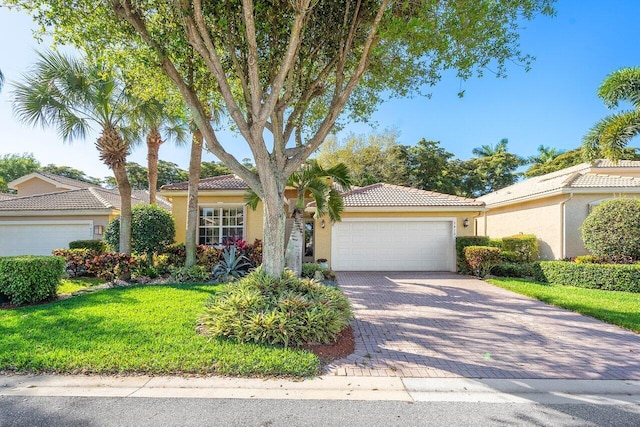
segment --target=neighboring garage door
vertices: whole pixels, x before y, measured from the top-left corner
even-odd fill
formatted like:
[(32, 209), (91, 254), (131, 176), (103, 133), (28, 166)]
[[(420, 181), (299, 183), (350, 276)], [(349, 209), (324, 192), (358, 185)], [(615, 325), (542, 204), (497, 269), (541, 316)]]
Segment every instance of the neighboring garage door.
[(346, 219), (333, 225), (332, 232), (332, 249), (331, 260), (332, 268), (336, 270), (351, 271), (455, 271), (455, 261), (453, 219), (428, 221), (423, 219), (417, 220), (386, 220), (373, 218), (353, 220)]
[(0, 256), (25, 255), (51, 255), (51, 250), (59, 248), (68, 248), (69, 241), (93, 239), (93, 222), (89, 220), (82, 221), (38, 221), (0, 222)]

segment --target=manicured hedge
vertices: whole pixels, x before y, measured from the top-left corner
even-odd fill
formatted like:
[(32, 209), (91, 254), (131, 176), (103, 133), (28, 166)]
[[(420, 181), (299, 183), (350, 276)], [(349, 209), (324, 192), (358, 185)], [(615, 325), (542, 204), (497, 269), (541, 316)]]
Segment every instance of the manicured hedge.
[(457, 270), (464, 273), (470, 273), (472, 268), (468, 265), (465, 260), (465, 248), (469, 246), (490, 246), (490, 237), (478, 236), (469, 236), (467, 237), (456, 237)]
[(504, 261), (499, 264), (495, 266), (491, 269), (491, 274), (501, 277), (530, 278), (536, 276), (536, 263), (531, 263), (509, 262)]
[(19, 304), (34, 303), (48, 300), (55, 297), (65, 268), (65, 258), (54, 256), (21, 256), (19, 257), (0, 257), (0, 292), (6, 296), (12, 304)]
[(532, 262), (538, 260), (539, 255), (538, 241), (536, 235), (525, 234), (510, 236), (501, 238), (502, 244), (502, 249), (507, 253), (517, 254), (517, 262)]
[(465, 248), (465, 260), (467, 264), (471, 269), (472, 272), (478, 277), (484, 277), (490, 272), (492, 268), (500, 263), (500, 249), (495, 247), (483, 246), (469, 246)]
[(640, 292), (640, 264), (603, 264), (575, 263), (563, 261), (542, 261), (538, 263), (539, 267), (536, 273), (536, 280), (562, 285), (618, 291), (636, 292)]
[(69, 249), (73, 250), (74, 249), (86, 249), (97, 252), (97, 253), (101, 253), (106, 251), (106, 243), (102, 240), (77, 240), (69, 242)]

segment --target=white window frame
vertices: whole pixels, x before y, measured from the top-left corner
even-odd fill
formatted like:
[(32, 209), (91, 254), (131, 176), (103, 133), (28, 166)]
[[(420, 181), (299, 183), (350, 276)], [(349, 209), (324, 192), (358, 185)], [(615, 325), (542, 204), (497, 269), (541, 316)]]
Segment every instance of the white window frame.
[[(243, 217), (242, 232), (242, 239), (246, 241), (246, 233), (247, 211), (245, 205), (237, 204), (207, 204), (198, 206), (198, 244), (202, 244), (200, 238), (201, 236), (200, 231), (204, 228), (218, 229), (219, 236), (223, 236), (223, 229), (240, 228), (240, 226), (227, 226), (223, 225), (223, 211), (231, 209), (241, 209)], [(207, 227), (201, 225), (202, 215), (202, 211), (205, 209), (210, 209), (217, 210), (220, 217), (220, 224), (216, 227)], [(223, 242), (218, 242), (218, 244), (223, 244)]]

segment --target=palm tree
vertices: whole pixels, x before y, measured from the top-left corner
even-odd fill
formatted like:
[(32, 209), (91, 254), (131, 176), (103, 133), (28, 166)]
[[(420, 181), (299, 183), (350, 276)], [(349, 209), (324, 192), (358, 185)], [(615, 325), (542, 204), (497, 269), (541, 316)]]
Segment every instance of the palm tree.
[(2, 88), (4, 83), (4, 76), (1, 70), (0, 71), (0, 92)]
[(117, 71), (102, 64), (96, 64), (55, 52), (49, 52), (38, 53), (39, 58), (31, 71), (25, 75), (23, 81), (15, 85), (13, 93), (14, 99), (14, 110), (20, 121), (33, 126), (55, 127), (64, 141), (71, 142), (76, 139), (84, 139), (92, 127), (99, 129), (100, 135), (95, 143), (101, 160), (113, 171), (117, 184), (121, 202), (120, 243), (119, 250), (124, 253), (131, 253), (131, 188), (125, 167), (130, 148), (129, 142), (132, 137), (129, 125), (129, 120), (135, 108), (127, 94)]
[(507, 153), (508, 138), (503, 138), (495, 146), (487, 145), (482, 145), (481, 147), (477, 147), (472, 150), (473, 154), (479, 157), (489, 157), (498, 154)]
[[(332, 185), (331, 181), (341, 186), (343, 191), (349, 191), (351, 183), (347, 167), (342, 162), (328, 169), (324, 169), (316, 160), (309, 160), (288, 178), (287, 186), (295, 188), (297, 196), (291, 214), (294, 222), (286, 249), (285, 260), (286, 266), (300, 276), (302, 269), (302, 260), (304, 240), (304, 212), (309, 196), (316, 205), (314, 219), (327, 215), (332, 223), (340, 220), (344, 207), (341, 193)], [(255, 210), (260, 199), (250, 190), (247, 195), (247, 205)]]
[(159, 151), (161, 145), (168, 140), (172, 140), (178, 145), (183, 145), (187, 142), (188, 129), (188, 125), (182, 113), (170, 109), (167, 103), (154, 99), (141, 105), (140, 109), (139, 126), (147, 130), (146, 138), (147, 152), (147, 166), (149, 198), (150, 204), (155, 204), (157, 188)]
[(544, 145), (540, 145), (537, 149), (538, 153), (537, 155), (531, 156), (528, 160), (529, 163), (540, 164), (545, 164), (550, 162), (566, 151), (564, 150), (559, 150), (555, 148), (551, 147), (545, 147)]
[(598, 90), (598, 95), (609, 109), (617, 107), (621, 101), (626, 101), (632, 104), (634, 109), (612, 114), (597, 122), (584, 137), (582, 146), (583, 152), (589, 160), (602, 156), (615, 161), (619, 160), (623, 154), (624, 149), (632, 138), (640, 134), (640, 67), (621, 69), (612, 73), (605, 78)]

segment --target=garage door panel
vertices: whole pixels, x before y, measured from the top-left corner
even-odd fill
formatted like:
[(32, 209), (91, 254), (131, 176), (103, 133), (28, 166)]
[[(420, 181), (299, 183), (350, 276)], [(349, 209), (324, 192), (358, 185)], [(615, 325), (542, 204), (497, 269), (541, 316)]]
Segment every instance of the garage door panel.
[(80, 223), (53, 222), (41, 223), (16, 223), (6, 222), (0, 224), (0, 256), (31, 255), (51, 255), (51, 250), (59, 248), (68, 248), (69, 242), (76, 240), (87, 240), (93, 238), (92, 224), (86, 222)]
[(433, 271), (453, 270), (455, 264), (453, 260), (453, 226), (451, 221), (373, 221), (347, 221), (335, 224), (332, 233), (332, 265), (335, 270), (369, 271), (400, 270)]

